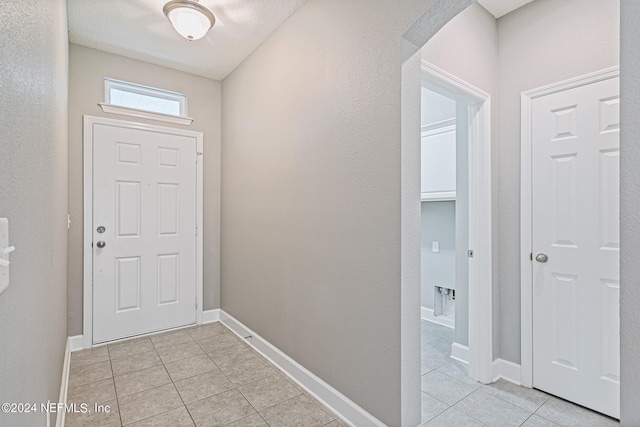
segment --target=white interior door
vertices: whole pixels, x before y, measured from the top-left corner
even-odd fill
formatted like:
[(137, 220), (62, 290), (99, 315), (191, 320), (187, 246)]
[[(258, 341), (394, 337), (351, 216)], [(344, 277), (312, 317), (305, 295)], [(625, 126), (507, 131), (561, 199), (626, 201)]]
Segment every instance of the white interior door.
[(93, 131), (93, 342), (97, 343), (154, 331), (195, 323), (196, 317), (196, 138), (124, 126), (95, 124)]
[(605, 80), (537, 98), (532, 101), (532, 194), (533, 296), (533, 386), (563, 398), (614, 417), (619, 417), (619, 166), (619, 78)]

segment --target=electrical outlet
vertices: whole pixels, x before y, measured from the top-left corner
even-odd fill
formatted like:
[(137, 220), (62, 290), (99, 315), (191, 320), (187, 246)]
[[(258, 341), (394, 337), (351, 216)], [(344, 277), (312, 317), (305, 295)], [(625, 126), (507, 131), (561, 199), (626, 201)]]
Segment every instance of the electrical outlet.
[(439, 253), (440, 252), (439, 241), (432, 241), (432, 252), (437, 253)]

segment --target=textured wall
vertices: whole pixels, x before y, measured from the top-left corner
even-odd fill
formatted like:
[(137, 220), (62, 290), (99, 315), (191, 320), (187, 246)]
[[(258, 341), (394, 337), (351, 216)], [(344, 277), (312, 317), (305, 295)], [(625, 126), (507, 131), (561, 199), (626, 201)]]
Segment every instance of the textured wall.
[(620, 186), (621, 204), (620, 208), (621, 222), (621, 283), (620, 306), (621, 328), (621, 425), (626, 426), (640, 426), (640, 407), (637, 400), (640, 395), (640, 315), (640, 264), (638, 260), (640, 256), (640, 216), (638, 212), (640, 208), (640, 145), (638, 141), (640, 133), (640, 33), (637, 28), (640, 23), (640, 2), (633, 0), (621, 0), (621, 173)]
[(520, 96), (521, 92), (619, 64), (619, 0), (537, 0), (503, 17), (498, 20), (499, 48), (499, 102), (498, 171), (499, 177), (497, 218), (499, 222), (499, 269), (498, 273), (500, 320), (499, 338), (501, 358), (516, 363), (520, 362), (520, 134)]
[[(415, 209), (408, 215), (415, 219), (415, 257), (418, 268), (401, 277), (401, 114), (402, 36), (436, 1), (406, 0), (391, 2), (384, 0), (309, 0), (223, 82), (223, 100), (221, 290), (222, 308), (391, 427), (400, 424), (401, 418), (419, 424), (417, 406), (401, 408), (402, 391), (401, 336), (403, 328), (401, 281), (413, 281), (417, 291), (419, 283), (419, 155), (415, 156)], [(446, 0), (435, 17), (414, 28), (410, 38), (421, 44), (441, 26), (450, 12), (466, 2)], [(418, 341), (419, 299), (413, 298), (416, 336)], [(419, 113), (419, 78), (415, 73), (415, 111)], [(419, 143), (419, 114), (415, 122), (415, 149)], [(419, 399), (419, 375), (415, 375), (414, 399)], [(417, 373), (419, 343), (415, 343)]]
[[(219, 308), (220, 212), (220, 175), (221, 83), (210, 79), (77, 45), (70, 44), (69, 61), (69, 210), (73, 222), (69, 234), (69, 336), (82, 335), (83, 285), (83, 160), (82, 115), (100, 116), (169, 127), (173, 127), (204, 132), (204, 138), (204, 310)], [(131, 117), (103, 113), (97, 102), (104, 102), (104, 77), (113, 78), (184, 93), (188, 96), (188, 113), (194, 120), (191, 126), (172, 125), (168, 123)]]
[[(0, 1), (0, 100), (0, 217), (8, 217), (10, 224), (10, 243), (18, 248), (11, 256), (11, 284), (0, 297), (0, 402), (33, 402), (38, 404), (58, 401), (67, 331), (66, 307), (67, 299), (67, 230), (66, 225), (67, 203), (67, 43), (66, 4), (64, 0), (37, 0), (28, 2)], [(45, 413), (0, 415), (0, 426), (45, 426)]]

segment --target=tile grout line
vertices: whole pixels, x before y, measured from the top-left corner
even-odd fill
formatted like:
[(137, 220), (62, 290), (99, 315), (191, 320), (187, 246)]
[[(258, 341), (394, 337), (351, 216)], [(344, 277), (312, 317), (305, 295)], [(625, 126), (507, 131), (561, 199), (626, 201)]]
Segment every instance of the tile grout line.
[[(263, 418), (256, 409), (251, 403), (238, 388), (238, 386), (227, 376), (219, 365), (213, 360), (209, 354), (201, 345), (198, 339), (189, 334), (200, 348), (205, 356), (209, 359), (220, 372), (224, 377), (233, 387), (228, 390), (222, 391), (213, 395), (209, 396), (190, 402), (190, 404), (196, 403), (220, 394), (230, 391), (234, 390), (238, 391), (241, 395), (260, 417)], [(178, 390), (178, 395), (179, 395), (188, 413), (194, 424), (197, 425), (192, 415)], [(203, 337), (199, 339), (204, 339), (225, 334), (227, 332), (224, 332), (220, 334), (215, 334)], [(196, 375), (179, 380), (180, 381), (189, 378), (195, 377), (201, 374), (196, 374)], [(175, 385), (175, 382), (171, 376), (169, 375), (173, 385), (177, 388)], [(243, 419), (249, 417), (247, 416), (234, 421), (233, 422), (239, 421)], [(263, 419), (268, 426), (269, 424)], [(223, 350), (223, 348), (217, 350)]]
[(447, 409), (452, 407), (452, 405), (449, 405), (449, 404), (426, 392), (421, 390), (421, 393), (423, 393), (443, 404), (447, 405), (448, 408)]
[[(529, 412), (531, 416), (532, 415), (536, 413), (548, 399), (548, 398), (533, 411), (530, 410), (508, 401), (499, 396), (489, 393), (483, 390), (482, 391), (483, 393), (487, 395), (495, 398), (509, 405), (522, 410)], [(481, 386), (478, 390), (482, 390)], [(516, 395), (511, 394), (515, 397)]]
[[(287, 382), (291, 383), (278, 369), (274, 369), (275, 373), (262, 378), (257, 379), (248, 383), (239, 385), (235, 383), (227, 377), (222, 368), (209, 356), (213, 363), (217, 366), (224, 376), (228, 379), (230, 383), (234, 385), (235, 390), (237, 390), (256, 412), (269, 427), (270, 425), (260, 412), (249, 400), (242, 392), (239, 387), (255, 383), (271, 376), (276, 375), (284, 378)], [(261, 361), (268, 364), (271, 369), (275, 368), (270, 362), (265, 360), (261, 355), (257, 353), (247, 344), (241, 341), (240, 344), (255, 355)], [(270, 408), (288, 401), (306, 393), (294, 384), (291, 384), (301, 393), (261, 409), (264, 410)], [(319, 408), (333, 417), (330, 423), (337, 419), (333, 414), (329, 413), (321, 407)], [(231, 365), (237, 365), (246, 361), (241, 361)], [(231, 347), (226, 347), (218, 350), (223, 350)], [(248, 417), (244, 417), (243, 419)]]
[(173, 379), (169, 374), (163, 361), (163, 367), (167, 373), (168, 376), (181, 401), (194, 426), (198, 426), (197, 425), (189, 409), (178, 389)]
[[(260, 417), (267, 425), (267, 426), (271, 426), (270, 425), (267, 421), (257, 409), (251, 402), (244, 394), (240, 389), (236, 387), (236, 389), (243, 397), (249, 404)], [(240, 420), (236, 420), (239, 421), (249, 416), (242, 418)], [(259, 381), (261, 380), (256, 380)], [(274, 406), (276, 405), (271, 405)], [(265, 409), (267, 408), (262, 408)]]
[[(214, 348), (212, 352), (207, 352), (200, 342), (209, 338), (222, 336), (232, 332), (222, 324), (221, 325), (226, 331), (203, 336), (197, 339), (186, 330), (190, 340), (175, 345), (185, 344), (189, 342), (195, 342), (197, 346), (203, 353), (189, 356), (173, 361), (165, 363), (159, 353), (157, 344), (148, 336), (148, 340), (151, 344), (151, 350), (146, 346), (143, 350), (113, 358), (109, 344), (105, 344), (107, 359), (87, 364), (82, 366), (90, 366), (109, 361), (110, 374), (109, 378), (114, 390), (116, 403), (118, 410), (119, 426), (124, 426), (121, 408), (121, 400), (138, 393), (146, 393), (171, 384), (178, 395), (181, 403), (186, 410), (192, 422), (196, 425), (195, 421), (176, 385), (176, 381), (180, 381), (204, 374), (200, 373), (176, 380), (169, 374), (166, 364), (173, 363), (195, 357), (205, 356), (222, 375), (222, 377), (233, 387), (228, 390), (195, 401), (190, 403), (197, 402), (227, 391), (236, 390), (266, 424), (270, 425), (262, 415), (238, 387), (249, 385), (261, 381), (270, 376), (282, 377), (296, 389), (299, 393), (291, 397), (263, 408), (264, 410), (292, 400), (301, 396), (311, 399), (311, 403), (330, 418), (324, 425), (330, 424), (339, 418), (333, 412), (326, 409), (314, 398), (310, 396), (302, 389), (294, 384), (274, 365), (270, 361), (266, 360), (249, 345), (239, 340), (237, 344), (250, 353), (258, 360), (270, 368), (271, 374), (253, 380), (242, 384), (237, 384), (231, 380), (219, 364), (210, 356), (213, 352), (221, 351), (234, 346), (229, 345), (218, 348)], [(161, 366), (171, 382), (122, 396), (117, 390), (115, 378), (139, 372)], [(116, 375), (113, 368), (113, 360), (125, 360), (146, 353), (153, 352), (158, 357), (160, 364), (139, 368)], [(135, 423), (168, 413), (179, 408), (174, 408), (134, 421)], [(248, 360), (242, 360), (238, 362), (230, 364), (227, 368), (246, 362)], [(97, 380), (86, 384), (91, 384), (101, 380)], [(240, 421), (247, 416), (233, 422)], [(84, 386), (82, 384), (73, 388)], [(121, 342), (126, 344), (126, 340)]]
[(122, 427), (123, 423), (122, 416), (120, 408), (120, 400), (118, 396), (118, 392), (115, 383), (115, 376), (113, 370), (111, 355), (110, 351), (109, 350), (108, 343), (107, 345), (107, 353), (109, 356), (109, 364), (111, 372), (111, 378), (113, 382), (115, 395), (116, 399), (116, 404), (118, 408), (118, 417), (120, 421), (120, 426)]
[[(522, 407), (506, 400), (500, 397), (501, 396), (494, 395), (485, 391), (484, 393), (494, 397), (507, 403), (511, 405), (526, 411), (530, 411), (529, 409), (525, 408)], [(532, 413), (531, 411), (531, 415), (536, 414), (537, 411), (548, 401), (550, 397), (547, 397), (544, 401), (544, 402), (539, 405), (538, 406)], [(509, 393), (510, 394), (516, 396), (516, 395)]]

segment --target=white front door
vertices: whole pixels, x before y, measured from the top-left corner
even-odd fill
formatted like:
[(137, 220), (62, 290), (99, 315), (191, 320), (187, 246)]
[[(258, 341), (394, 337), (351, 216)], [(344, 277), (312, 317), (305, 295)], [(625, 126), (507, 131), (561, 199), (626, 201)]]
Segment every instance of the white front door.
[(533, 386), (563, 398), (614, 417), (619, 417), (619, 387), (620, 381), (619, 348), (619, 79), (616, 77), (537, 98), (532, 101), (532, 166), (533, 324)]
[(155, 131), (124, 125), (93, 124), (93, 342), (97, 343), (194, 323), (196, 318), (196, 138), (161, 132), (159, 127)]

